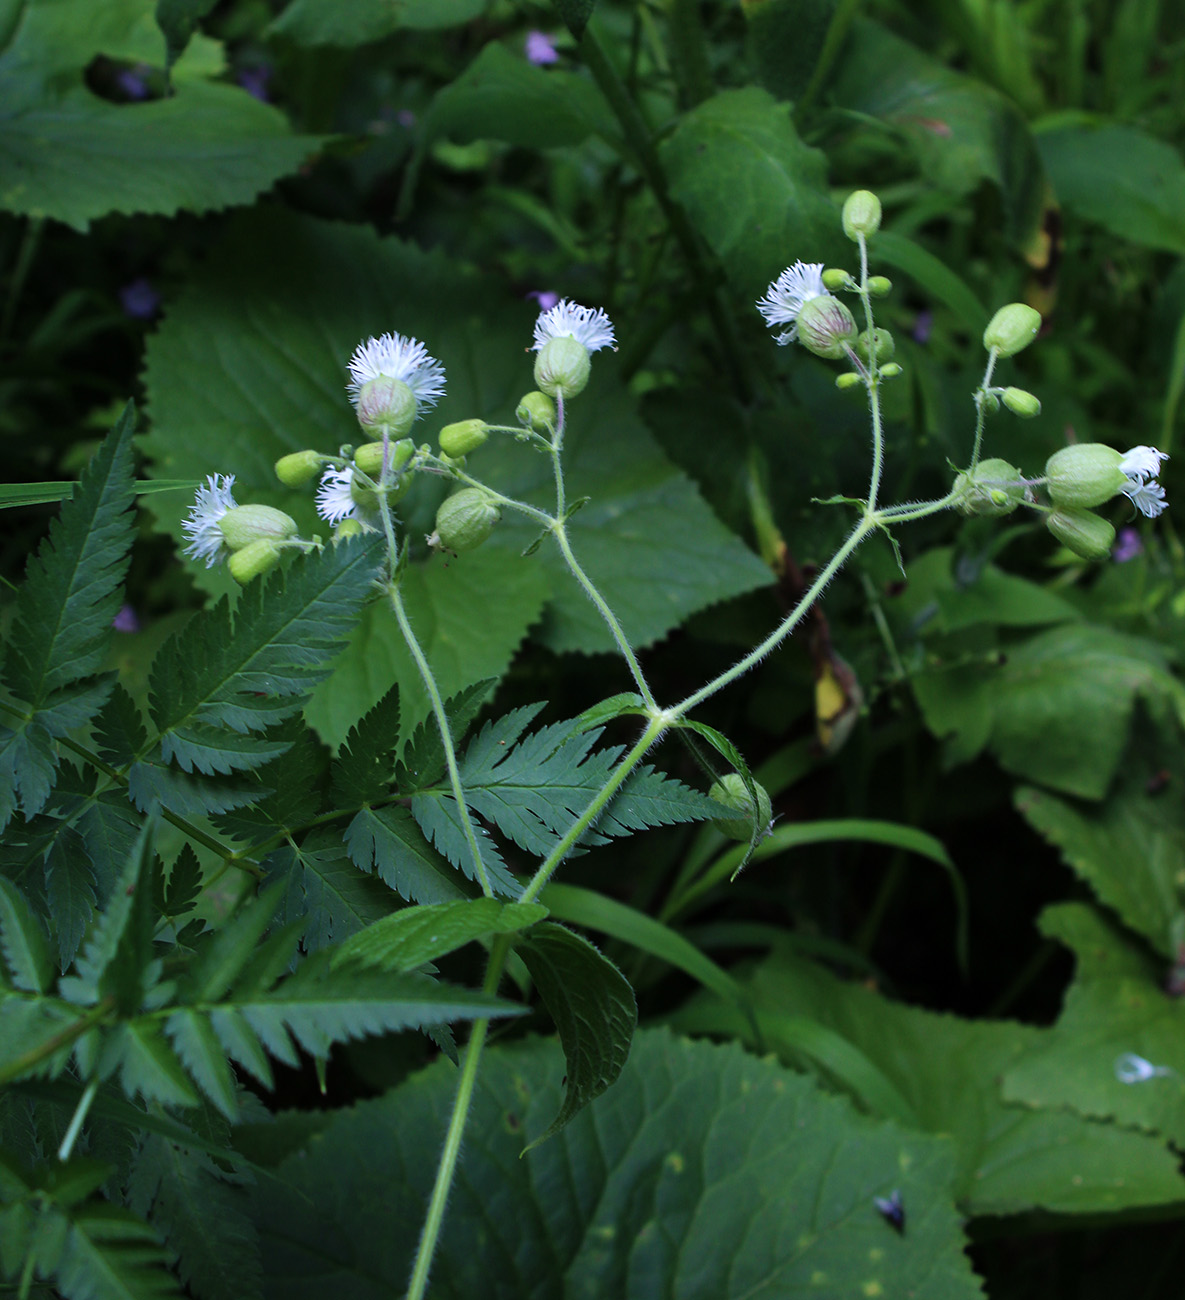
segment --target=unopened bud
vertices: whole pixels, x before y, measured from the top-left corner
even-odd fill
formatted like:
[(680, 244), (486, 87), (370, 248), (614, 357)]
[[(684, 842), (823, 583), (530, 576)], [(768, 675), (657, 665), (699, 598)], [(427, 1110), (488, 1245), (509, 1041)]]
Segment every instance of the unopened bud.
[(1038, 398), (1033, 394), (1015, 387), (1007, 387), (1002, 394), (1003, 404), (1016, 415), (1022, 418), (1033, 418), (1040, 414), (1041, 404)]
[(360, 521), (348, 516), (337, 525), (332, 536), (332, 541), (335, 546), (341, 542), (350, 538), (362, 535), (365, 530)]
[(549, 339), (537, 353), (534, 369), (535, 382), (544, 393), (552, 397), (572, 398), (582, 392), (588, 381), (591, 369), (590, 354), (583, 344), (573, 337), (566, 335)]
[(389, 435), (400, 436), (407, 433), (416, 418), (417, 404), (413, 391), (405, 382), (384, 375), (380, 375), (362, 386), (356, 397), (357, 418), (362, 428), (371, 433), (381, 433), (385, 428)]
[(902, 368), (897, 362), (890, 362), (880, 367), (879, 372), (880, 376), (885, 379), (889, 379), (897, 377), (902, 373)]
[(713, 826), (723, 834), (733, 839), (747, 841), (751, 839), (755, 821), (760, 832), (764, 832), (769, 826), (772, 815), (771, 801), (767, 791), (759, 784), (754, 782), (757, 798), (756, 812), (752, 797), (741, 776), (736, 773), (729, 773), (713, 784), (708, 791), (708, 797), (739, 814), (733, 817), (724, 816), (713, 820)]
[(1115, 529), (1108, 521), (1088, 510), (1071, 508), (1063, 509), (1059, 508), (1046, 516), (1046, 523), (1051, 533), (1069, 549), (1082, 558), (1090, 560), (1104, 559), (1109, 555), (1115, 540)]
[(856, 289), (856, 282), (848, 271), (838, 268), (827, 268), (822, 273), (821, 278), (824, 288), (831, 292)]
[(243, 585), (273, 569), (280, 559), (281, 548), (274, 540), (267, 538), (258, 538), (232, 553), (227, 562), (228, 568), (235, 581)]
[(295, 536), (298, 530), (296, 522), (284, 512), (266, 505), (249, 504), (231, 509), (219, 519), (218, 525), (227, 546), (233, 552), (238, 552), (257, 540), (282, 540)]
[(842, 302), (827, 293), (808, 299), (799, 310), (796, 320), (798, 341), (814, 354), (827, 359), (837, 359), (845, 355), (845, 349), (856, 341), (858, 330), (852, 314)]
[(1024, 349), (1036, 337), (1042, 322), (1041, 314), (1024, 303), (1011, 303), (999, 309), (988, 324), (983, 336), (983, 346), (989, 350), (995, 349), (1001, 357), (1010, 357)]
[[(380, 440), (362, 445), (356, 449), (353, 455), (353, 461), (357, 468), (371, 478), (377, 480), (381, 474), (384, 443)], [(406, 466), (414, 453), (415, 448), (412, 439), (407, 438), (389, 443), (389, 465), (392, 473), (398, 473)]]
[(489, 438), (487, 423), (480, 419), (474, 418), (446, 425), (439, 433), (439, 442), (441, 450), (446, 456), (455, 458), (463, 457), (482, 446)]
[(853, 389), (864, 385), (864, 380), (861, 375), (853, 372), (845, 372), (836, 377), (836, 387), (842, 391)]
[(862, 358), (870, 359), (873, 352), (878, 363), (886, 362), (894, 355), (895, 345), (893, 337), (887, 329), (876, 327), (873, 332), (871, 349), (868, 331), (863, 331), (859, 337), (856, 351)]
[(451, 551), (462, 552), (474, 549), (486, 541), (500, 517), (500, 511), (496, 502), (484, 489), (466, 488), (445, 499), (437, 511), (435, 536), (438, 544)]
[(887, 296), (891, 292), (892, 286), (891, 280), (884, 276), (870, 276), (867, 282), (867, 288), (870, 295), (878, 298)]
[(305, 486), (318, 476), (325, 459), (318, 453), (311, 449), (286, 455), (275, 462), (274, 470), (280, 482), (290, 488), (300, 488)]
[(523, 426), (537, 433), (550, 433), (557, 421), (557, 412), (554, 400), (543, 392), (533, 391), (524, 395), (516, 409), (516, 417)]
[(865, 190), (858, 190), (849, 195), (842, 208), (842, 222), (845, 235), (854, 242), (858, 242), (860, 235), (869, 236), (875, 233), (880, 227), (882, 216), (882, 207), (879, 198), (872, 192)]
[(1066, 506), (1084, 510), (1103, 504), (1128, 485), (1129, 479), (1119, 467), (1123, 457), (1117, 450), (1101, 443), (1084, 443), (1062, 448), (1048, 458), (1045, 468), (1046, 484), (1051, 500), (1058, 506)]
[(955, 507), (963, 515), (1000, 517), (1012, 513), (1025, 498), (1025, 487), (1018, 469), (1002, 459), (995, 458), (981, 461), (972, 472), (958, 474), (952, 490), (956, 494)]

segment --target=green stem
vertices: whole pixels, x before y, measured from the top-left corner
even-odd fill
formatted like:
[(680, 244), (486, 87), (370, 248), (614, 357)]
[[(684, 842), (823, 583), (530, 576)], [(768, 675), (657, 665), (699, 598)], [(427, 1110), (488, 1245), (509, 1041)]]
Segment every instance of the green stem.
[(59, 1147), (58, 1157), (61, 1162), (69, 1161), (75, 1143), (98, 1089), (98, 1079), (90, 1079), (76, 1108), (66, 1133)]
[(7, 338), (11, 330), (20, 296), (37, 251), (44, 226), (44, 217), (31, 217), (26, 226), (9, 283), (0, 324), (0, 339)]
[(115, 998), (108, 996), (84, 1016), (69, 1025), (57, 1034), (9, 1062), (0, 1072), (0, 1085), (7, 1083), (44, 1061), (88, 1031), (92, 1025), (101, 1020), (115, 1007)]
[(782, 642), (805, 616), (825, 587), (851, 555), (878, 526), (878, 516), (867, 511), (861, 518), (853, 531), (780, 625), (752, 651), (723, 673), (668, 711), (675, 718), (679, 718), (747, 672)]
[(462, 822), (465, 837), (472, 856), (477, 879), (485, 896), (492, 897), (493, 891), (484, 864), (470, 813), (464, 795), (447, 713), (429, 663), (412, 630), (398, 585), (392, 582), (387, 591), (402, 635), (415, 662), (428, 695), (441, 737), (450, 783)]
[[(476, 1020), (467, 1044), (451, 1115), (428, 1209), (421, 1235), (405, 1300), (423, 1300), (428, 1281), (429, 1272), (441, 1230), (448, 1196), (451, 1189), (480, 1062), (490, 1023), (489, 1018)], [(510, 936), (498, 934), (492, 946), (482, 991), (492, 994), (496, 992), (510, 947)]]
[(998, 355), (998, 348), (990, 349), (983, 379), (974, 399), (977, 413), (977, 417), (973, 452), (969, 469), (973, 471), (978, 466), (986, 416), (987, 389), (989, 387)]

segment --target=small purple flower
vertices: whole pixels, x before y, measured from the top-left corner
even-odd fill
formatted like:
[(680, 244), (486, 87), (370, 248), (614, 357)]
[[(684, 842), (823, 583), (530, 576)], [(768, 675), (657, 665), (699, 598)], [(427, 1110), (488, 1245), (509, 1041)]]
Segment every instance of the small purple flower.
[(524, 296), (527, 298), (532, 298), (536, 300), (539, 306), (541, 312), (546, 312), (551, 310), (559, 301), (559, 294), (549, 291), (530, 291)]
[(1116, 563), (1126, 563), (1142, 554), (1144, 547), (1139, 533), (1135, 528), (1125, 527), (1120, 530), (1117, 541), (1112, 551), (1112, 560)]
[(236, 74), (236, 82), (256, 99), (266, 103), (269, 99), (268, 89), (272, 74), (272, 69), (265, 65), (251, 65), (240, 69)]
[(399, 125), (408, 130), (412, 129), (416, 123), (416, 115), (411, 109), (401, 109), (396, 114), (396, 120)]
[(536, 65), (545, 65), (552, 64), (558, 61), (560, 57), (555, 47), (554, 38), (539, 30), (531, 30), (526, 37), (525, 52), (528, 61)]
[(151, 320), (157, 315), (161, 302), (161, 296), (146, 277), (139, 277), (120, 289), (120, 301), (125, 314), (134, 319), (143, 320)]
[(128, 604), (124, 604), (112, 620), (112, 626), (116, 631), (124, 633), (133, 633), (139, 631), (140, 625), (138, 617), (133, 607)]
[(928, 310), (920, 311), (915, 320), (912, 335), (915, 341), (921, 344), (927, 343), (931, 333), (933, 322), (933, 314)]
[(148, 71), (146, 65), (138, 65), (134, 68), (124, 68), (119, 71), (115, 78), (116, 85), (128, 101), (141, 101), (148, 98), (150, 91), (144, 73)]

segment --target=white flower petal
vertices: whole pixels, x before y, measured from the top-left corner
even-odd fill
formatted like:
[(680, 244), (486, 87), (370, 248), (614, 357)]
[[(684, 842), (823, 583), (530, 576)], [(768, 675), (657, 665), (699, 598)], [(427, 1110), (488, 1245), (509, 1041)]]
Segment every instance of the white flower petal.
[(1153, 479), (1145, 482), (1133, 481), (1123, 492), (1129, 498), (1140, 512), (1151, 518), (1158, 516), (1167, 508), (1165, 489)]
[(1135, 479), (1154, 478), (1158, 475), (1162, 461), (1169, 458), (1167, 454), (1149, 446), (1138, 446), (1125, 453), (1119, 467), (1123, 473)]
[(212, 567), (223, 556), (225, 549), (224, 539), (218, 524), (227, 512), (238, 507), (232, 493), (235, 475), (214, 475), (207, 478), (206, 485), (197, 489), (194, 505), (181, 528), (190, 541), (182, 553), (192, 558), (204, 560), (207, 568)]
[(415, 339), (397, 334), (382, 334), (359, 345), (348, 364), (351, 377), (348, 391), (352, 399), (356, 399), (359, 390), (368, 382), (382, 376), (399, 380), (410, 388), (419, 405), (430, 408), (445, 391), (445, 368), (428, 353), (424, 345)]
[(315, 502), (318, 515), (332, 525), (336, 525), (346, 518), (359, 518), (351, 490), (353, 472), (351, 468), (342, 469), (328, 468), (323, 474), (315, 496)]
[[(756, 305), (770, 327), (782, 324), (793, 324), (805, 302), (827, 294), (822, 281), (823, 263), (811, 264), (796, 262), (793, 266), (786, 268), (770, 286), (764, 296)], [(793, 328), (778, 338), (779, 344), (792, 341), (797, 331)]]
[(606, 347), (615, 347), (614, 327), (605, 312), (601, 309), (584, 307), (564, 299), (539, 316), (535, 324), (533, 350), (539, 351), (550, 339), (562, 337), (573, 337), (591, 353)]

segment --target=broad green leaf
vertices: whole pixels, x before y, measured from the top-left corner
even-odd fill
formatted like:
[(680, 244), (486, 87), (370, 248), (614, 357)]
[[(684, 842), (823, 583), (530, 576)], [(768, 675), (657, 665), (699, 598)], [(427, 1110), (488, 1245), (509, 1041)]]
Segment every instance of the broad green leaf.
[(912, 684), (928, 728), (946, 741), (949, 761), (969, 761), (986, 747), (1007, 771), (1070, 795), (1098, 800), (1105, 794), (1126, 747), (1135, 700), (1142, 696), (1154, 704), (1166, 702), (1180, 715), (1183, 693), (1180, 684), (1169, 674), (1162, 649), (1155, 643), (1098, 626), (1081, 623), (1058, 627), (1010, 647), (1002, 660), (935, 668), (913, 676)]
[(206, 211), (248, 201), (296, 168), (323, 143), (319, 138), (294, 136), (283, 113), (239, 88), (183, 73), (187, 59), (178, 64), (174, 95), (122, 105), (97, 97), (85, 83), (84, 71), (96, 55), (163, 65), (164, 43), (152, 20), (153, 0), (105, 0), (100, 21), (88, 0), (31, 0), (11, 44), (0, 56), (0, 75), (8, 89), (0, 148), (0, 206), (31, 217), (51, 217), (84, 231), (92, 220), (110, 212), (172, 214), (181, 209)]
[(156, 21), (166, 40), (167, 65), (170, 69), (185, 51), (201, 20), (213, 10), (217, 0), (157, 0), (155, 12)]
[(346, 7), (333, 0), (293, 0), (269, 28), (269, 32), (300, 44), (352, 47), (380, 40), (402, 29), (430, 29), (445, 28), (465, 23), (481, 14), (486, 9), (486, 0), (388, 0), (355, 0)]
[(44, 929), (22, 893), (12, 882), (0, 877), (0, 947), (14, 987), (29, 992), (45, 993), (48, 989), (53, 976), (53, 963)]
[(363, 808), (354, 818), (345, 832), (345, 845), (351, 859), (358, 868), (367, 873), (375, 872), (383, 882), (409, 902), (433, 904), (465, 897), (454, 870), (433, 848), (408, 809), (394, 804), (378, 809)]
[(1115, 786), (1103, 803), (1092, 804), (1066, 799), (1032, 787), (1019, 787), (1014, 796), (1015, 805), (1032, 827), (1059, 850), (1065, 862), (1093, 889), (1098, 898), (1167, 959), (1175, 959), (1185, 927), (1181, 892), (1185, 881), (1185, 809), (1177, 792), (1163, 786), (1164, 773), (1180, 771), (1181, 746), (1154, 742), (1137, 731), (1138, 740), (1129, 748)]
[(335, 968), (344, 962), (355, 962), (389, 971), (404, 972), (412, 971), (486, 935), (500, 933), (515, 933), (530, 928), (547, 916), (548, 909), (538, 904), (504, 904), (493, 899), (484, 897), (434, 905), (406, 908), (369, 926), (336, 949), (331, 962)]
[(881, 229), (876, 235), (873, 255), (878, 265), (885, 264), (904, 272), (923, 290), (929, 299), (943, 303), (951, 310), (961, 326), (974, 336), (980, 336), (989, 321), (989, 313), (978, 297), (965, 281), (938, 258), (914, 241), (889, 230)]
[(117, 612), (135, 530), (131, 484), (134, 409), (130, 403), (84, 472), (77, 494), (64, 507), (29, 566), (15, 603), (14, 621), (6, 645), (3, 671), (8, 687), (30, 709), (0, 753), (0, 827), (9, 819), (15, 789), (26, 819), (40, 811), (48, 798), (56, 759), (49, 742), (90, 720), (110, 691), (110, 683), (98, 684), (92, 680), (103, 664), (113, 617)]
[(659, 152), (673, 194), (727, 270), (739, 292), (755, 299), (787, 264), (797, 260), (837, 262), (844, 249), (836, 209), (826, 187), (826, 163), (822, 153), (804, 144), (796, 133), (787, 106), (777, 104), (765, 90), (749, 87), (722, 91), (684, 115)]
[(578, 73), (539, 67), (528, 62), (520, 48), (513, 52), (498, 41), (489, 43), (463, 73), (438, 92), (425, 119), (425, 131), (433, 136), (444, 135), (463, 143), (478, 139), (492, 139), (531, 149), (578, 144), (591, 134), (612, 135), (614, 123), (605, 101), (591, 79)]
[[(1058, 1213), (1097, 1213), (1140, 1206), (1168, 1205), (1185, 1202), (1185, 1184), (1166, 1146), (1145, 1136), (1066, 1113), (1063, 1102), (1047, 1093), (1036, 1108), (1006, 1104), (999, 1087), (1002, 1076), (1028, 1053), (1050, 1046), (1051, 1033), (1012, 1022), (961, 1019), (893, 1002), (860, 984), (840, 981), (821, 966), (783, 952), (764, 963), (745, 984), (762, 1041), (789, 1064), (813, 1066), (826, 1081), (848, 1093), (874, 1113), (894, 1118), (913, 1128), (952, 1137), (956, 1151), (955, 1196), (969, 1215), (1015, 1214), (1036, 1208)], [(684, 1031), (734, 1035), (752, 1042), (754, 1031), (735, 1009), (700, 996), (673, 1017), (673, 1024)], [(848, 1045), (853, 1059), (827, 1054), (831, 1044), (802, 1035), (804, 1024), (835, 1035)]]
[(1067, 993), (1061, 1016), (1045, 1039), (1010, 1069), (1004, 1079), (1004, 1097), (1029, 1105), (1068, 1107), (1088, 1117), (1112, 1119), (1118, 1123), (1161, 1134), (1179, 1148), (1185, 1140), (1185, 1003), (1164, 990), (1162, 963), (1155, 963), (1105, 918), (1087, 905), (1068, 903), (1047, 909), (1040, 920), (1043, 931), (1074, 950), (1077, 960), (1076, 979)]
[[(843, 1100), (824, 1095), (808, 1079), (729, 1047), (688, 1043), (661, 1032), (643, 1032), (616, 1086), (579, 1114), (560, 1137), (520, 1155), (524, 1144), (543, 1133), (559, 1105), (565, 1063), (556, 1045), (536, 1043), (489, 1050), (476, 1086), (465, 1146), (433, 1271), (433, 1294), (443, 1299), (568, 1294), (651, 1300), (656, 1296), (737, 1300), (816, 1294), (854, 1297), (908, 1295), (917, 1300), (969, 1300), (983, 1294), (966, 1257), (959, 1217), (951, 1204), (949, 1143), (861, 1117)], [(348, 1300), (398, 1293), (406, 1282), (455, 1086), (455, 1071), (435, 1066), (384, 1097), (343, 1112), (255, 1194), (266, 1272), (291, 1300), (331, 1295)], [(901, 1237), (877, 1213), (872, 1198), (900, 1189), (910, 1221)], [(516, 1207), (491, 1228), (490, 1205), (495, 1202)]]
[(986, 178), (1001, 190), (1010, 238), (1023, 246), (1038, 228), (1046, 184), (1041, 157), (1020, 111), (1011, 100), (988, 85), (955, 72), (873, 21), (861, 20), (853, 24), (849, 39), (827, 89), (837, 105), (854, 113), (878, 119), (900, 132), (914, 152), (924, 175), (934, 184), (959, 196), (970, 193)]
[(1058, 199), (1066, 209), (1086, 221), (1094, 223), (1122, 240), (1179, 254), (1185, 252), (1185, 235), (1180, 216), (1185, 204), (1185, 167), (1180, 152), (1171, 144), (1136, 128), (1115, 123), (1061, 127), (1037, 134), (1037, 144)]
[(557, 1027), (567, 1067), (563, 1104), (545, 1133), (534, 1139), (533, 1146), (560, 1132), (584, 1108), (614, 1084), (627, 1061), (637, 1021), (637, 1006), (632, 987), (619, 970), (584, 937), (546, 920), (534, 926), (516, 948), (531, 975), (540, 996)]
[(837, 0), (741, 0), (747, 19), (749, 56), (763, 86), (779, 99), (798, 100), (810, 82), (828, 35), (837, 7)]

